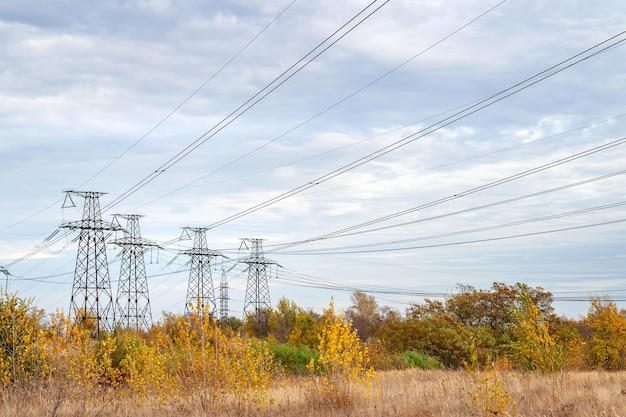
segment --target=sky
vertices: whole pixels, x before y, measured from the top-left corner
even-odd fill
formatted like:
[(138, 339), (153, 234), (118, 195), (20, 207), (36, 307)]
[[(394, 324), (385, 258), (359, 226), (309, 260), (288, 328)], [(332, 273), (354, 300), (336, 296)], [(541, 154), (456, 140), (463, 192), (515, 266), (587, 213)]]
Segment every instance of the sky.
[[(0, 2), (0, 182), (2, 189), (0, 228), (0, 264), (10, 273), (1, 284), (48, 312), (69, 309), (79, 233), (58, 227), (81, 219), (83, 199), (75, 194), (70, 205), (65, 190), (100, 192), (101, 217), (109, 223), (115, 214), (141, 214), (141, 235), (163, 247), (144, 254), (154, 321), (164, 312), (183, 312), (189, 277), (189, 256), (179, 253), (192, 247), (182, 227), (206, 228), (208, 248), (224, 255), (213, 260), (212, 280), (216, 289), (224, 273), (228, 282), (230, 315), (242, 316), (249, 271), (241, 260), (251, 255), (242, 238), (263, 239), (264, 256), (273, 263), (268, 273), (272, 304), (282, 297), (319, 312), (333, 299), (338, 308), (349, 308), (352, 290), (374, 295), (380, 305), (403, 311), (412, 303), (455, 293), (458, 283), (485, 290), (495, 282), (526, 284), (553, 292), (555, 312), (575, 319), (587, 313), (589, 296), (607, 296), (626, 309), (625, 185), (626, 69), (626, 5), (612, 1), (518, 1), (318, 0), (175, 1), (163, 0), (56, 1), (11, 0)], [(106, 245), (112, 294), (116, 294), (120, 271), (120, 248)], [(107, 235), (107, 243), (123, 235)]]

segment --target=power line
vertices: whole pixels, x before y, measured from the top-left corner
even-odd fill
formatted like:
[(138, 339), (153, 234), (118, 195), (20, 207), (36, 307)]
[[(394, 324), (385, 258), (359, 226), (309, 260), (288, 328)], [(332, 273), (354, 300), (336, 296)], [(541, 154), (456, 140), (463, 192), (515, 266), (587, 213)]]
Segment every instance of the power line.
[[(328, 174), (291, 191), (280, 195), (266, 202), (251, 208), (245, 211), (230, 217), (218, 223), (214, 223), (211, 227), (215, 227), (250, 213), (268, 206), (274, 203), (312, 187), (330, 179), (335, 176), (354, 168), (359, 165), (354, 165), (365, 159), (363, 158), (354, 163), (339, 169)], [(580, 56), (586, 52), (593, 50), (594, 48), (620, 36), (626, 32), (623, 32), (602, 42), (572, 57), (550, 68), (556, 68), (560, 65), (571, 60), (576, 57)], [(433, 124), (429, 127), (421, 130), (389, 146), (393, 146), (398, 143), (407, 140), (416, 135), (423, 133), (422, 135), (411, 140), (415, 140), (432, 132), (427, 130), (438, 125), (441, 121), (440, 121)], [(54, 243), (64, 237), (62, 235), (54, 242), (42, 246), (41, 248), (37, 248), (20, 259), (13, 261), (10, 265), (29, 257), (49, 247)], [(472, 104), (474, 105), (464, 107), (465, 110), (462, 110), (449, 117), (443, 119), (443, 121), (449, 120), (450, 118), (460, 114), (467, 110), (469, 108), (474, 108), (477, 104)], [(513, 87), (507, 89), (479, 101), (478, 103), (484, 102), (490, 98), (512, 89)], [(546, 70), (517, 84), (516, 86), (523, 84), (523, 83), (536, 77), (540, 74), (547, 72), (549, 70)], [(578, 63), (609, 48), (605, 48), (601, 51), (597, 51), (592, 55), (583, 58), (574, 63)], [(378, 153), (375, 153), (368, 155), (374, 159), (382, 155), (375, 155)], [(614, 45), (622, 44), (623, 40), (619, 40)], [(377, 152), (383, 151), (388, 148), (387, 147)], [(174, 240), (167, 243), (172, 243), (177, 240)], [(447, 124), (439, 127), (438, 129), (447, 125)], [(550, 76), (555, 74), (556, 72), (549, 75)], [(480, 108), (488, 107), (486, 105)], [(68, 235), (67, 231), (64, 235)], [(558, 72), (563, 70), (561, 68)], [(546, 76), (542, 79), (548, 78)], [(344, 170), (343, 168), (349, 168)], [(455, 121), (461, 118), (454, 120)], [(574, 65), (572, 64), (568, 66)]]
[[(490, 208), (505, 204), (539, 196), (591, 183), (620, 175), (626, 174), (626, 170), (620, 171), (581, 181), (537, 192), (482, 205), (434, 216), (423, 218), (401, 223), (369, 229), (338, 234), (323, 238), (326, 239), (344, 237), (384, 230), (425, 222), (471, 212), (483, 209)], [(279, 251), (282, 247), (277, 245)], [(307, 243), (306, 240), (301, 242)], [(274, 252), (272, 250), (267, 252)]]
[(309, 251), (302, 251), (282, 252), (282, 254), (313, 255), (355, 254), (374, 253), (402, 251), (411, 250), (446, 247), (480, 243), (527, 237), (548, 234), (564, 232), (603, 226), (626, 222), (626, 219), (621, 219), (596, 223), (562, 228), (535, 232), (504, 236), (456, 242), (427, 245), (396, 248), (362, 250), (346, 251), (342, 250), (331, 252), (323, 252), (323, 251), (312, 253)]
[(104, 210), (110, 209), (142, 188), (172, 167), (248, 111), (266, 97), (302, 70), (340, 40), (349, 34), (390, 1), (384, 1), (372, 10), (368, 10), (376, 4), (379, 0), (374, 0), (304, 56), (268, 84), (197, 139), (188, 145), (151, 173), (119, 196), (106, 206)]
[(574, 211), (535, 218), (522, 220), (500, 224), (465, 230), (461, 230), (433, 235), (389, 241), (345, 246), (337, 248), (310, 249), (305, 252), (310, 253), (314, 253), (320, 251), (324, 252), (328, 251), (352, 249), (390, 245), (394, 245), (411, 242), (443, 238), (461, 235), (488, 231), (540, 222), (589, 213), (605, 210), (626, 205), (626, 200), (621, 202), (613, 203)]
[(195, 90), (188, 96), (169, 113), (147, 132), (123, 152), (101, 169), (81, 184), (78, 188), (82, 187), (88, 183), (107, 169), (135, 147), (157, 129), (196, 95), (210, 82), (216, 77), (229, 65), (238, 57), (258, 38), (277, 20), (298, 0), (293, 0), (276, 16), (236, 53), (214, 73)]
[(354, 91), (345, 97), (293, 127), (280, 135), (268, 141), (228, 163), (195, 180), (173, 190), (159, 197), (141, 205), (140, 207), (150, 204), (173, 194), (215, 174), (257, 152), (309, 123), (357, 95), (390, 75), (427, 52), (439, 45), (488, 14), (507, 1), (503, 0), (447, 35), (400, 64), (394, 67), (367, 84)]
[[(348, 292), (360, 291), (370, 294), (393, 296), (433, 298), (445, 298), (452, 297), (458, 293), (453, 291), (441, 292), (402, 288), (385, 286), (366, 285), (358, 283), (344, 282), (335, 282), (322, 278), (301, 274), (295, 271), (287, 270), (285, 272), (281, 272), (275, 280), (282, 285), (322, 289), (326, 290)], [(549, 291), (552, 296), (553, 301), (564, 302), (588, 302), (591, 295), (599, 290), (589, 290), (587, 291)], [(605, 293), (624, 293), (626, 289), (608, 289), (600, 292)], [(614, 301), (626, 301), (626, 297), (621, 296), (610, 298)], [(581, 294), (587, 294), (586, 298)]]
[[(118, 161), (156, 130), (195, 96), (237, 58), (251, 45), (272, 25), (298, 0), (292, 0), (288, 5), (265, 26), (250, 40), (214, 73), (155, 125), (142, 136), (106, 165), (82, 183), (77, 188), (81, 188), (101, 174)], [(22, 219), (3, 228), (2, 230), (6, 230), (25, 222), (33, 218), (58, 204), (62, 200), (58, 200), (36, 212)]]
[(617, 34), (571, 57), (505, 89), (491, 95), (475, 104), (466, 107), (459, 111), (391, 144), (317, 178), (291, 190), (209, 225), (208, 228), (214, 228), (240, 218), (286, 199), (334, 178), (394, 151), (488, 107), (567, 69), (607, 50), (623, 43), (626, 39), (619, 39), (626, 31)]
[[(343, 236), (358, 229), (406, 215), (423, 209), (432, 207), (492, 188), (545, 170), (612, 148), (626, 143), (626, 137), (624, 137), (604, 144), (534, 168), (476, 187), (427, 203), (398, 212), (381, 217), (312, 238), (284, 245), (272, 250), (273, 252), (305, 243), (331, 238), (341, 235)], [(516, 199), (504, 200), (507, 202), (518, 200)], [(529, 196), (539, 195), (534, 193)], [(373, 229), (372, 231), (380, 229)]]

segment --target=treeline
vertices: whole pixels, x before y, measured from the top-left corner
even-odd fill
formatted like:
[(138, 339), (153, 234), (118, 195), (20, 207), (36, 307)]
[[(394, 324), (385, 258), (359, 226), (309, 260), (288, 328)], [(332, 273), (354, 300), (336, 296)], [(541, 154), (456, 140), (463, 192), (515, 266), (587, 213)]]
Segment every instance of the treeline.
[[(423, 303), (411, 305), (404, 313), (379, 305), (374, 297), (358, 291), (351, 295), (352, 304), (345, 312), (345, 318), (357, 332), (360, 340), (368, 346), (371, 360), (377, 369), (417, 366), (428, 368), (490, 367), (495, 363), (513, 369), (549, 372), (564, 370), (626, 370), (626, 311), (618, 309), (615, 303), (606, 298), (591, 297), (587, 316), (576, 319), (561, 317), (555, 314), (552, 294), (540, 288), (533, 288), (523, 284), (509, 285), (495, 282), (490, 289), (479, 289), (466, 285), (458, 285), (456, 293), (443, 300), (427, 300)], [(317, 345), (317, 314), (304, 310), (291, 301), (282, 298), (273, 310), (265, 312), (264, 326), (259, 326), (258, 321), (248, 320), (242, 326), (243, 332), (267, 341), (278, 356), (297, 369), (297, 359), (302, 357), (301, 364), (306, 360), (307, 352), (314, 352)]]
[(110, 333), (95, 334), (93, 319), (76, 325), (61, 313), (49, 316), (34, 307), (31, 300), (5, 293), (0, 299), (0, 387), (44, 383), (58, 390), (60, 401), (78, 393), (127, 392), (135, 396), (155, 398), (203, 389), (212, 401), (224, 394), (253, 398), (264, 393), (277, 375), (315, 375), (316, 391), (367, 385), (374, 371), (407, 367), (488, 369), (496, 364), (499, 368), (546, 372), (599, 369), (626, 370), (626, 312), (607, 299), (591, 297), (588, 315), (575, 320), (557, 316), (552, 306), (553, 298), (549, 292), (522, 284), (508, 285), (495, 282), (489, 290), (460, 285), (456, 293), (443, 300), (430, 300), (412, 305), (404, 312), (380, 306), (374, 297), (361, 292), (353, 292), (351, 305), (344, 313), (337, 313), (332, 303), (322, 314), (306, 310), (283, 297), (273, 309), (258, 312), (243, 322), (234, 318), (220, 322), (211, 317), (206, 306), (190, 315), (167, 314), (152, 329), (138, 332), (120, 328)]

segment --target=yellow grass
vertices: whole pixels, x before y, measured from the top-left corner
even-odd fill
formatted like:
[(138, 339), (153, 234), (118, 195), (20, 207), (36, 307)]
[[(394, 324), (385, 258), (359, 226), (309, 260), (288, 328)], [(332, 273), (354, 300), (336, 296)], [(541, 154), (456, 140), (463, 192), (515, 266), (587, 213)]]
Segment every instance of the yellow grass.
[[(404, 370), (379, 373), (371, 394), (339, 389), (338, 397), (329, 402), (326, 393), (315, 391), (315, 377), (287, 378), (279, 380), (267, 394), (266, 403), (255, 404), (236, 398), (223, 398), (217, 403), (212, 403), (201, 393), (172, 399), (136, 402), (127, 397), (102, 391), (99, 399), (84, 402), (81, 394), (50, 386), (31, 387), (27, 389), (5, 389), (0, 396), (0, 416), (53, 416), (60, 417), (97, 416), (101, 417), (126, 416), (132, 417), (233, 416), (302, 417), (347, 416), (375, 417), (382, 416), (415, 417), (420, 416), (490, 416), (497, 415), (473, 400), (470, 393), (476, 393), (485, 388), (482, 384), (484, 374), (471, 375), (464, 371), (436, 371)], [(501, 382), (501, 386), (507, 393), (506, 410), (514, 410), (515, 416), (626, 416), (626, 372), (570, 372), (552, 375), (546, 375), (511, 372), (501, 372), (490, 376)]]

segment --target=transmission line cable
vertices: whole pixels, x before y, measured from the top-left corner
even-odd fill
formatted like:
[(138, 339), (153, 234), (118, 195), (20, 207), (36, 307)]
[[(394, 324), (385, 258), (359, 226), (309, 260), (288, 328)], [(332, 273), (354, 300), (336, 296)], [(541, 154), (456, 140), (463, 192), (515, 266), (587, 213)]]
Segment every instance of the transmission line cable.
[[(312, 238), (284, 245), (274, 249), (270, 252), (273, 252), (301, 244), (321, 240), (327, 239), (338, 236), (346, 236), (349, 232), (409, 214), (421, 210), (432, 207), (480, 192), (542, 171), (562, 165), (573, 161), (626, 143), (626, 137), (624, 137), (570, 156), (503, 178), (433, 201), (398, 212), (371, 220)], [(504, 202), (516, 201), (522, 198), (508, 199)], [(546, 192), (534, 193), (528, 196), (533, 196), (541, 194)], [(609, 174), (609, 176), (619, 175), (618, 173)], [(369, 232), (380, 229), (367, 230)], [(600, 178), (607, 178), (607, 176), (597, 177)], [(555, 191), (561, 189), (558, 186)], [(619, 174), (623, 173), (625, 171), (620, 171)]]
[(253, 43), (274, 23), (298, 0), (292, 0), (287, 6), (264, 27), (250, 40), (213, 74), (197, 88), (178, 105), (164, 117), (153, 127), (124, 151), (105, 166), (77, 187), (81, 188), (103, 172), (120, 159), (158, 128), (196, 95), (210, 82), (215, 78), (228, 66), (246, 50)]
[(229, 167), (275, 142), (302, 127), (345, 102), (372, 86), (419, 57), (434, 48), (494, 10), (507, 1), (504, 0), (479, 15), (439, 40), (400, 64), (394, 67), (367, 84), (354, 91), (342, 99), (291, 128), (285, 132), (227, 163), (202, 176), (159, 197), (141, 205), (138, 207), (143, 207), (191, 186)]
[[(209, 83), (216, 77), (229, 65), (237, 58), (251, 45), (273, 24), (298, 0), (293, 0), (237, 52), (213, 74), (179, 104), (148, 131), (125, 150), (102, 168), (77, 187), (79, 189), (91, 181), (106, 170), (134, 148), (156, 130), (195, 96)], [(51, 208), (59, 204), (62, 200), (58, 200), (33, 214), (23, 219), (4, 227), (2, 230), (6, 230), (20, 224), (33, 218)]]
[[(325, 39), (303, 57), (286, 70), (206, 132), (151, 173), (105, 206), (102, 211), (109, 210), (141, 189), (179, 162), (240, 117), (262, 100), (302, 70), (331, 47), (350, 33), (391, 0), (386, 0), (375, 6), (378, 0), (374, 0)], [(367, 10), (373, 7), (373, 10)]]
[[(205, 142), (231, 123), (296, 74), (336, 43), (359, 26), (389, 1), (387, 0), (366, 15), (366, 12), (379, 0), (375, 0), (367, 6), (349, 20), (289, 68), (282, 73), (267, 85), (203, 135), (182, 150), (134, 186), (103, 207), (102, 212), (107, 211), (146, 185), (192, 152)], [(39, 246), (12, 263), (16, 263), (28, 258), (50, 246), (52, 242)], [(155, 127), (138, 141), (143, 140)], [(337, 39), (332, 39), (338, 34)], [(177, 108), (181, 107), (188, 99)], [(65, 232), (66, 237), (70, 232)], [(288, 73), (295, 68), (291, 74)], [(345, 29), (344, 33), (340, 32)]]
[(437, 234), (435, 235), (422, 236), (413, 238), (399, 239), (391, 241), (367, 243), (362, 244), (345, 246), (332, 248), (314, 249), (307, 250), (306, 252), (311, 253), (339, 250), (352, 249), (390, 245), (394, 245), (411, 242), (435, 239), (488, 231), (540, 222), (578, 215), (615, 208), (625, 205), (626, 201), (623, 201), (614, 203), (588, 208), (562, 213), (555, 214), (536, 218), (528, 219), (488, 226), (465, 230)]
[(214, 228), (240, 218), (286, 199), (334, 178), (394, 151), (452, 124), (519, 92), (530, 87), (571, 67), (623, 43), (626, 39), (619, 39), (626, 31), (617, 34), (593, 46), (514, 85), (491, 95), (484, 99), (426, 127), (418, 131), (378, 150), (362, 157), (329, 173), (308, 182), (300, 186), (212, 224), (207, 228)]
[(326, 252), (319, 252), (311, 253), (302, 251), (284, 252), (281, 254), (314, 255), (356, 254), (371, 253), (390, 252), (411, 250), (433, 248), (456, 246), (504, 240), (550, 234), (610, 225), (626, 222), (626, 218), (576, 226), (520, 234), (504, 236), (463, 241), (437, 244), (396, 248), (362, 250)]

